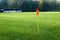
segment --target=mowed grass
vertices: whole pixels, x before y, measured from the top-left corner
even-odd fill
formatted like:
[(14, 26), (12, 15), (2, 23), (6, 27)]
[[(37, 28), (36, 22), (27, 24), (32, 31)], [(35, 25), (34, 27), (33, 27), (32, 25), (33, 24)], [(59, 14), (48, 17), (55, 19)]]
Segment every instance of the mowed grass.
[(35, 13), (36, 12), (22, 12), (18, 13), (0, 13), (0, 40), (60, 40), (60, 12), (40, 12), (38, 17), (38, 21), (39, 31), (38, 33), (37, 22), (37, 17)]

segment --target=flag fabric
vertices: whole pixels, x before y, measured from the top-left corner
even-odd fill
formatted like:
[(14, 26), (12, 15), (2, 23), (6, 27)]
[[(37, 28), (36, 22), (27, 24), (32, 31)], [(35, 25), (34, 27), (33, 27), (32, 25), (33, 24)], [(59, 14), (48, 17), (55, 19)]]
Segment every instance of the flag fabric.
[(38, 17), (39, 12), (38, 8), (36, 8), (36, 14)]

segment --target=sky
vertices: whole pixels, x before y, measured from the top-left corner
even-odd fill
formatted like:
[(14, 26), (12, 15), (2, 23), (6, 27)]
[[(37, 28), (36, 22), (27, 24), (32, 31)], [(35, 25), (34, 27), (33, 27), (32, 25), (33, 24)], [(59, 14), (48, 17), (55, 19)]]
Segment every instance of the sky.
[[(40, 1), (38, 0), (32, 0), (35, 1)], [(59, 1), (60, 1), (60, 0), (56, 0)], [(49, 0), (51, 1), (53, 0)]]
[[(39, 0), (31, 0), (34, 1), (41, 1)], [(57, 0), (58, 3), (60, 0)], [(12, 2), (14, 0), (10, 1)], [(3, 0), (0, 0), (1, 1)], [(50, 0), (50, 1), (51, 1), (52, 0)]]
[(59, 1), (60, 1), (60, 0), (56, 0)]
[(1, 1), (2, 0), (0, 0), (0, 1)]

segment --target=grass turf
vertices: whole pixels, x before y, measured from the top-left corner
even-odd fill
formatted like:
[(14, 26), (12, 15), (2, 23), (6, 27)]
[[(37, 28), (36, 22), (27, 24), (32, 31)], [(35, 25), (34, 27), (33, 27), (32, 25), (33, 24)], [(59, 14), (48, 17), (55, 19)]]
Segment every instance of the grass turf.
[(1, 13), (0, 16), (0, 40), (60, 40), (60, 12), (40, 12), (38, 19), (39, 17), (38, 21), (39, 19), (38, 23), (39, 22), (38, 26), (39, 24), (39, 31), (37, 34), (38, 29), (37, 28), (37, 22), (36, 18), (37, 20), (35, 13), (36, 12), (23, 12), (19, 13)]

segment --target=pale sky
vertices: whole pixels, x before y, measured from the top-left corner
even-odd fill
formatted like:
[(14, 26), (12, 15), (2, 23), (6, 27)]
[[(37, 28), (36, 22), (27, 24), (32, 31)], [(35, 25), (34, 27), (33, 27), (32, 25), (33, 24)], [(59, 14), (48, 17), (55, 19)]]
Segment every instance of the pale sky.
[[(35, 1), (40, 1), (38, 0), (32, 0)], [(54, 0), (49, 0), (52, 1)], [(60, 0), (56, 0), (59, 1), (60, 1)]]
[(60, 1), (60, 0), (56, 0), (59, 1)]
[(38, 0), (31, 0), (34, 1), (40, 1)]
[(0, 1), (1, 1), (2, 0), (0, 0)]
[[(35, 0), (37, 1), (39, 1), (39, 0)], [(60, 0), (56, 0), (59, 1), (60, 1)], [(32, 0), (34, 1), (36, 1), (34, 0)]]

